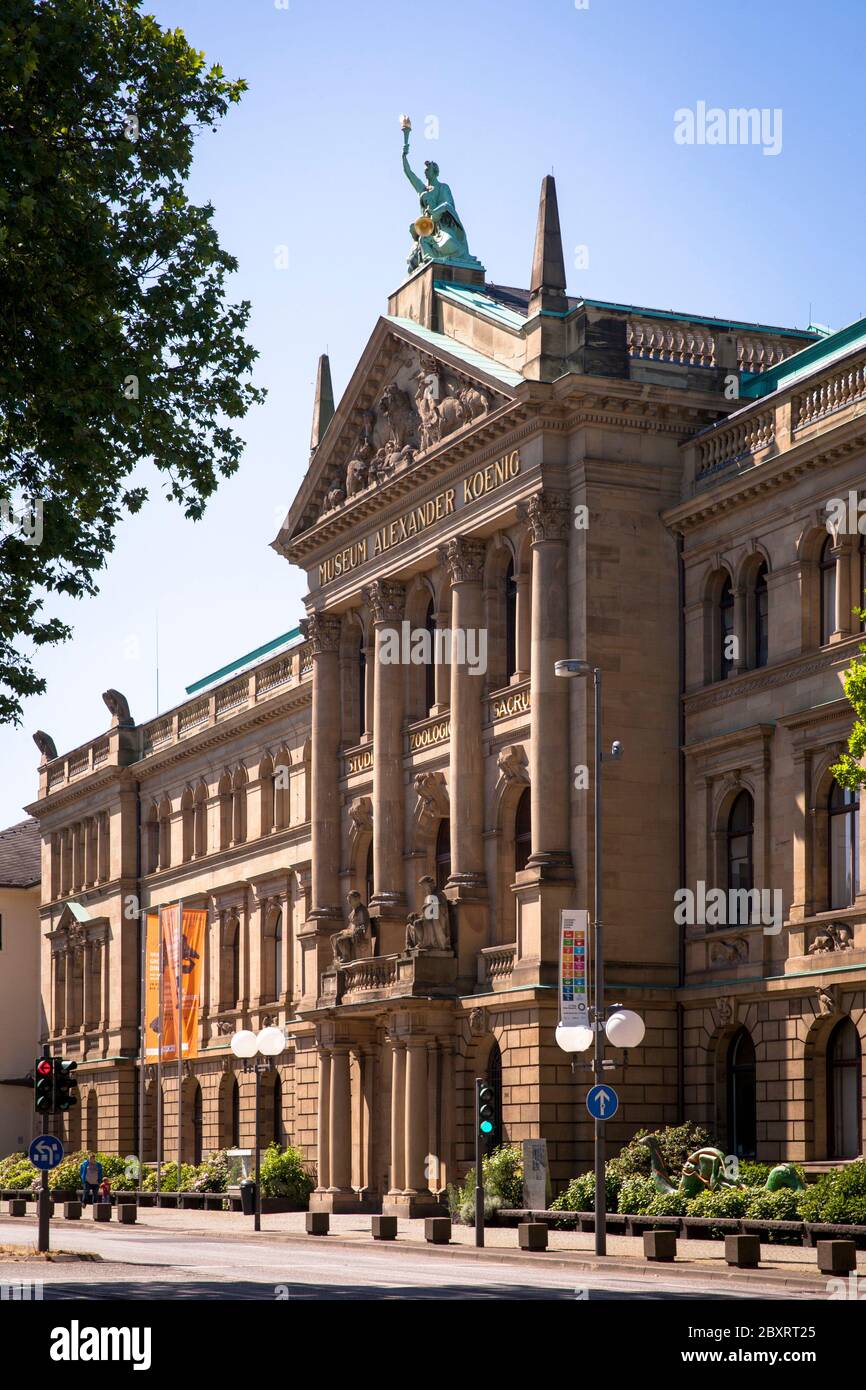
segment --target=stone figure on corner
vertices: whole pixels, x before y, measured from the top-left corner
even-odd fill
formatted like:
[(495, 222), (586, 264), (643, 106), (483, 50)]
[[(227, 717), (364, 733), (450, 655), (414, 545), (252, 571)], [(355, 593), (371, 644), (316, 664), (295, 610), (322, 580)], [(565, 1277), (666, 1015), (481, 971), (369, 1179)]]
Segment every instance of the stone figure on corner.
[(407, 920), (406, 937), (406, 949), (417, 952), (430, 950), (451, 951), (450, 919), (449, 914), (450, 906), (446, 897), (436, 886), (435, 880), (429, 875), (424, 875), (418, 882), (425, 894), (420, 913), (410, 914)]
[(358, 892), (353, 890), (346, 896), (349, 907), (349, 926), (335, 933), (331, 940), (335, 965), (347, 964), (359, 958), (363, 954), (370, 954), (362, 951), (362, 944), (371, 942), (371, 929), (369, 913)]

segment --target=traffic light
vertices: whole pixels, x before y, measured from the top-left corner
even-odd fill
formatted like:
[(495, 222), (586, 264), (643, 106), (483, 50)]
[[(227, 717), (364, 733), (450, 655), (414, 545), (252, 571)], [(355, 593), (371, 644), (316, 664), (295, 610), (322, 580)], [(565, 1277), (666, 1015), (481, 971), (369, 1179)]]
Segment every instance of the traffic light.
[(78, 1099), (75, 1093), (77, 1089), (77, 1081), (74, 1075), (78, 1064), (74, 1061), (65, 1061), (55, 1057), (54, 1062), (55, 1094), (55, 1108), (59, 1111), (66, 1111), (78, 1104)]
[(36, 1112), (43, 1113), (54, 1111), (54, 1071), (53, 1058), (38, 1058), (34, 1065), (34, 1100)]
[(487, 1140), (493, 1134), (495, 1121), (495, 1099), (493, 1087), (482, 1081), (478, 1086), (477, 1096), (478, 1122), (480, 1133)]

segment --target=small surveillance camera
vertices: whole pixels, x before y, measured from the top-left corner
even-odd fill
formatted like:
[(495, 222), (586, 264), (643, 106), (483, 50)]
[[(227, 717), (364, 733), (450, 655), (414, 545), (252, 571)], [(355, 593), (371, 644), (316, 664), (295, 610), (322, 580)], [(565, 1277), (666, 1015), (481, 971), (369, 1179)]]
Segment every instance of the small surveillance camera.
[(614, 740), (611, 746), (611, 754), (612, 758), (617, 759), (621, 758), (623, 754), (623, 744), (618, 740)]

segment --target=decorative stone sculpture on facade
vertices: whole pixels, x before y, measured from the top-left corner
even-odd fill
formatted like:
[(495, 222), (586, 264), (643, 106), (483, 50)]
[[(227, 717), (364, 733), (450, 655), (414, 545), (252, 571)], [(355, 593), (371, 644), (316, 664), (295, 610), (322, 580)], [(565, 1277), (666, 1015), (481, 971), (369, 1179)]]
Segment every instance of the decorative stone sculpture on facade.
[(371, 944), (371, 930), (369, 912), (358, 891), (352, 891), (346, 896), (349, 907), (349, 926), (335, 933), (332, 940), (334, 962), (338, 965), (347, 964), (365, 954), (369, 954), (369, 950), (362, 952), (362, 946)]
[(435, 880), (429, 874), (419, 878), (419, 885), (425, 893), (420, 913), (410, 914), (407, 920), (406, 937), (406, 949), (415, 953), (431, 950), (451, 951), (449, 904), (447, 898), (436, 886)]
[(850, 926), (843, 922), (834, 922), (828, 924), (820, 929), (806, 953), (808, 955), (819, 954), (847, 950), (853, 948), (853, 932)]

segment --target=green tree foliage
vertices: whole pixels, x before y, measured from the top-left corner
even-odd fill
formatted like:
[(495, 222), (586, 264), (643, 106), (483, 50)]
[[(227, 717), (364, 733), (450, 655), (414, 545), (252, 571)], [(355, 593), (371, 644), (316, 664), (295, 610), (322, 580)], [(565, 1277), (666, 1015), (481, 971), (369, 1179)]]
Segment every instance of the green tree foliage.
[[(226, 279), (237, 263), (218, 243), (211, 205), (190, 203), (185, 191), (197, 131), (215, 127), (246, 87), (191, 47), (181, 31), (163, 29), (132, 0), (5, 0), (0, 19), (0, 500), (7, 508), (0, 540), (0, 723), (20, 719), (22, 698), (45, 688), (26, 649), (68, 638), (69, 626), (42, 611), (46, 593), (93, 594), (123, 515), (140, 510), (147, 493), (131, 476), (137, 463), (149, 460), (164, 478), (164, 492), (196, 520), (220, 481), (236, 470), (243, 443), (232, 427), (264, 393), (248, 379), (257, 352), (243, 339), (250, 304), (226, 302)], [(8, 503), (42, 505), (42, 540), (34, 545), (9, 521)]]

